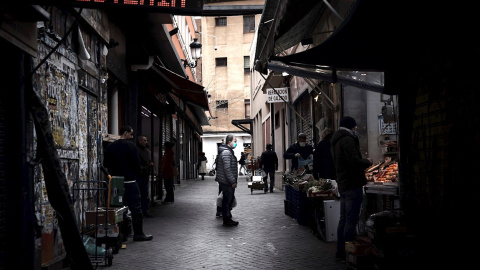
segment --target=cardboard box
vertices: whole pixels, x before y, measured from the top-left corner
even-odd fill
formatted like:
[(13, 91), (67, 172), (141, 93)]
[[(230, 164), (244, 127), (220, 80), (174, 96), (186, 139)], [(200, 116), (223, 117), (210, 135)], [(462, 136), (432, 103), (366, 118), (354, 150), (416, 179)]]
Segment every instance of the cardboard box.
[(346, 261), (350, 263), (358, 266), (362, 266), (369, 265), (373, 264), (374, 260), (374, 256), (370, 254), (366, 255), (356, 255), (351, 253), (347, 253), (346, 257)]
[[(98, 211), (93, 210), (91, 211), (86, 211), (85, 216), (87, 226), (88, 225), (96, 225), (105, 224), (106, 219), (107, 217), (105, 208), (98, 208)], [(119, 208), (109, 208), (108, 211), (108, 224), (115, 224), (120, 222), (123, 221), (123, 214), (127, 209), (127, 207), (123, 207)]]
[(119, 235), (120, 231), (120, 229), (118, 225), (116, 224), (114, 225), (107, 225), (107, 231), (103, 226), (99, 226), (98, 230), (97, 231), (97, 237), (99, 236), (103, 237), (105, 236), (112, 237), (116, 237)]
[(365, 255), (372, 254), (372, 249), (371, 245), (358, 243), (359, 242), (346, 242), (345, 245), (345, 249), (347, 253), (350, 253), (356, 255)]

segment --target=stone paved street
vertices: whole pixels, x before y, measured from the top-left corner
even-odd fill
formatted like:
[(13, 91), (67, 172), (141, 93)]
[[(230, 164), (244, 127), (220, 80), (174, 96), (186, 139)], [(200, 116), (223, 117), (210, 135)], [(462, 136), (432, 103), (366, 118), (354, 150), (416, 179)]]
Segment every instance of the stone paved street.
[(308, 226), (300, 225), (284, 212), (285, 193), (276, 189), (273, 193), (264, 194), (263, 190), (254, 190), (252, 195), (248, 188), (245, 176), (241, 176), (236, 192), (238, 206), (232, 210), (233, 218), (241, 223), (236, 227), (222, 227), (222, 218), (215, 218), (215, 202), (218, 190), (218, 186), (213, 177), (207, 177), (203, 180), (197, 179), (184, 181), (175, 191), (175, 202), (171, 204), (157, 204), (150, 209), (154, 217), (145, 219), (144, 230), (147, 234), (154, 234), (153, 240), (148, 242), (133, 242), (131, 238), (126, 242), (126, 249), (121, 249), (119, 253), (114, 255), (112, 267), (100, 266), (98, 268), (125, 270), (140, 269), (144, 270), (155, 269), (293, 269), (345, 269), (345, 265), (334, 261), (336, 242), (324, 242), (315, 237)]

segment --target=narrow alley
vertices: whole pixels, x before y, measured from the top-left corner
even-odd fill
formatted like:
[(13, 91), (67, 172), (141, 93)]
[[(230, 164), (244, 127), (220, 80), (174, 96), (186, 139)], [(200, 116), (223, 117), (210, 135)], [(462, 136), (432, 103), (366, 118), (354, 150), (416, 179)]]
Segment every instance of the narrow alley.
[(135, 242), (130, 238), (126, 243), (126, 249), (121, 249), (119, 253), (114, 255), (112, 267), (100, 265), (96, 269), (120, 270), (125, 269), (173, 269), (177, 270), (192, 269), (344, 269), (345, 265), (335, 262), (335, 242), (324, 242), (315, 237), (308, 226), (298, 225), (295, 219), (285, 215), (283, 202), (285, 195), (283, 191), (276, 190), (272, 193), (264, 193), (260, 190), (251, 191), (247, 185), (246, 176), (240, 176), (239, 185), (236, 190), (237, 207), (232, 210), (233, 218), (241, 223), (236, 227), (222, 227), (222, 219), (215, 217), (216, 209), (215, 202), (219, 187), (212, 176), (206, 176), (205, 180), (195, 179), (186, 181), (175, 190), (175, 202), (171, 204), (157, 204), (150, 209), (154, 217), (144, 219), (144, 231), (154, 236), (153, 241)]

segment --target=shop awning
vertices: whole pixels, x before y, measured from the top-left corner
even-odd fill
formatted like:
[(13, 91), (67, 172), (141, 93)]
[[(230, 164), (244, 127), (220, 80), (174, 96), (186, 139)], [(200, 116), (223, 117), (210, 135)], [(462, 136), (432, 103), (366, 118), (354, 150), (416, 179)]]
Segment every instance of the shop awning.
[(203, 86), (187, 79), (159, 65), (154, 62), (152, 69), (158, 73), (161, 77), (171, 85), (171, 92), (180, 97), (184, 102), (197, 106), (206, 111), (210, 110), (208, 102), (208, 98)]
[[(385, 72), (384, 92), (398, 93), (409, 84), (409, 74), (426, 61), (435, 61), (442, 58), (459, 59), (466, 56), (464, 52), (469, 51), (477, 44), (473, 35), (479, 24), (474, 16), (464, 14), (471, 13), (469, 7), (433, 1), (422, 1), (411, 4), (395, 1), (373, 0), (341, 1), (327, 1), (338, 5), (350, 3), (351, 7), (348, 13), (329, 36), (312, 47), (305, 51), (289, 55), (280, 55), (280, 53), (290, 48), (292, 44), (300, 44), (301, 39), (318, 32), (321, 28), (314, 28), (313, 32), (306, 31), (295, 36), (293, 29), (311, 24), (320, 26), (323, 15), (332, 11), (312, 4), (326, 5), (324, 1), (314, 0), (297, 1), (293, 0), (266, 0), (265, 7), (260, 23), (256, 47), (255, 70), (264, 74), (274, 65), (279, 72), (285, 67), (303, 67), (310, 65), (317, 69), (326, 68), (326, 72), (340, 70)], [(309, 8), (312, 10), (304, 11), (305, 17), (301, 17), (301, 7)], [(309, 16), (310, 12), (319, 12), (317, 17)], [(295, 8), (295, 3), (302, 3), (303, 6)], [(285, 64), (282, 68), (274, 62)], [(325, 74), (312, 74), (324, 77)]]

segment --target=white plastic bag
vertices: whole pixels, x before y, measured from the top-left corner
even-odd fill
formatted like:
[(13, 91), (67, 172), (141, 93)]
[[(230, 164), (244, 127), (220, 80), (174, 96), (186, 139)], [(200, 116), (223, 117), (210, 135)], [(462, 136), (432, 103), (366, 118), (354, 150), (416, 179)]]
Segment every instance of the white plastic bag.
[[(223, 196), (223, 192), (220, 192), (220, 193), (217, 198), (216, 205), (216, 206), (221, 207), (222, 207)], [(236, 207), (237, 203), (236, 198), (234, 195), (231, 205), (231, 209), (232, 208)]]
[(216, 202), (216, 206), (221, 207), (222, 207), (223, 193), (224, 192), (220, 192), (220, 193), (217, 198)]

